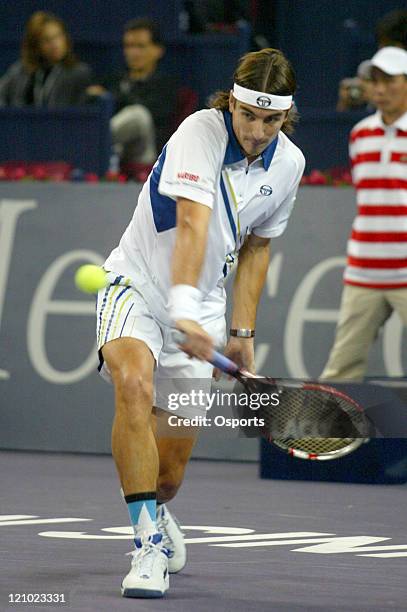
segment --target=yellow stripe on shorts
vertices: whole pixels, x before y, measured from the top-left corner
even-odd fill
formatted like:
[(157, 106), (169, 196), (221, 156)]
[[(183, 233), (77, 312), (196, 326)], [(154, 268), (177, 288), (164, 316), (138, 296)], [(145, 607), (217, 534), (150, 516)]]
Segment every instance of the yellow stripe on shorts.
[(115, 295), (118, 291), (123, 288), (119, 285), (111, 286), (109, 290), (109, 297), (108, 302), (103, 315), (100, 327), (98, 338), (98, 345), (100, 345), (101, 338), (103, 337), (106, 328), (107, 322), (110, 318), (113, 299)]
[(116, 316), (116, 321), (112, 333), (111, 331), (111, 335), (114, 339), (117, 327), (120, 320), (121, 314), (125, 305), (132, 296), (132, 295), (133, 294), (129, 293), (128, 294), (122, 302), (119, 310)]

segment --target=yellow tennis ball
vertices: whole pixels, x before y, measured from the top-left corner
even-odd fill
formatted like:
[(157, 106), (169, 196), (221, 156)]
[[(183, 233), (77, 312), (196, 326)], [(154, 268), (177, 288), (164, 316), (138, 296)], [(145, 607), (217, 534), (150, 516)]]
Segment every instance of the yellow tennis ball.
[(75, 274), (75, 283), (78, 289), (86, 293), (96, 293), (108, 284), (108, 280), (106, 272), (102, 268), (96, 265), (88, 264), (78, 268)]

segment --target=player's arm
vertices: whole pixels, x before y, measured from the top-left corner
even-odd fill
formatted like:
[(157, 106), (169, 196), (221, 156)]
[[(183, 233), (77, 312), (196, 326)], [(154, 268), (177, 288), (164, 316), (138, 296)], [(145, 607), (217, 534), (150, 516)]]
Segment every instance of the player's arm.
[(269, 263), (270, 251), (270, 239), (256, 236), (255, 234), (250, 234), (244, 244), (239, 253), (238, 264), (233, 289), (233, 297), (232, 328), (242, 328), (255, 329), (257, 307), (260, 299), (261, 293), (265, 283)]
[(185, 284), (197, 287), (202, 268), (206, 250), (207, 238), (211, 209), (207, 206), (181, 197), (177, 199), (177, 215), (176, 238), (172, 262), (172, 281), (174, 285), (179, 284)]
[(215, 203), (219, 179), (219, 170), (223, 161), (222, 148), (219, 143), (219, 134), (218, 124), (210, 117), (196, 113), (186, 119), (170, 139), (166, 147), (166, 154), (162, 169), (158, 190), (161, 194), (175, 199), (177, 203), (177, 213), (175, 239), (171, 264), (172, 284), (169, 294), (169, 314), (173, 325), (180, 329), (187, 335), (187, 341), (180, 347), (191, 356), (206, 359), (211, 357), (213, 348), (212, 340), (197, 323), (201, 317), (202, 294), (198, 288), (207, 246), (207, 238), (211, 212)]
[[(266, 279), (270, 255), (270, 238), (259, 237), (251, 233), (240, 251), (238, 263), (233, 289), (233, 306), (231, 324), (232, 329), (255, 329), (257, 308)], [(255, 367), (254, 360), (254, 338), (247, 338), (231, 337), (226, 348), (226, 354), (240, 365), (253, 372)]]
[(186, 334), (187, 339), (181, 348), (190, 355), (204, 360), (211, 356), (213, 348), (213, 342), (211, 338), (196, 321), (199, 316), (200, 293), (197, 288), (206, 253), (206, 248), (211, 209), (207, 206), (179, 196), (177, 200), (177, 220), (175, 244), (172, 259), (172, 286), (170, 303), (174, 304), (178, 300), (179, 305), (175, 304), (175, 310), (181, 312), (181, 317), (174, 320), (175, 326)]

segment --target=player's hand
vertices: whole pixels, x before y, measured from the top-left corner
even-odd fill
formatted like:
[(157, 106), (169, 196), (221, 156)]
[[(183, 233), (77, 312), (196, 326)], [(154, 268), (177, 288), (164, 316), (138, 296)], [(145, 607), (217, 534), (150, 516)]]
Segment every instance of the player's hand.
[(191, 320), (180, 320), (175, 322), (176, 328), (183, 332), (186, 336), (185, 341), (180, 346), (181, 349), (192, 358), (196, 358), (202, 360), (207, 361), (212, 358), (214, 347), (214, 342), (210, 335), (197, 323)]
[[(251, 373), (255, 374), (254, 345), (254, 338), (245, 338), (231, 337), (224, 351), (224, 355), (231, 359), (233, 361), (241, 368), (245, 369)], [(222, 372), (215, 367), (213, 375), (216, 380), (220, 379)]]

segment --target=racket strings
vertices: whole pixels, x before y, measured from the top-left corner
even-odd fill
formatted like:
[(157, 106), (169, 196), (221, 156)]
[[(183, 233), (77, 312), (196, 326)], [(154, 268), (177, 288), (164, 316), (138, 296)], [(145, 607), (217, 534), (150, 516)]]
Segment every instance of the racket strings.
[(284, 439), (274, 439), (273, 441), (276, 445), (285, 450), (289, 448), (293, 448), (299, 451), (303, 451), (305, 453), (320, 455), (339, 451), (347, 447), (354, 442), (355, 438), (286, 438)]
[(323, 454), (340, 450), (352, 444), (356, 438), (363, 437), (363, 428), (365, 424), (363, 415), (352, 402), (339, 395), (334, 395), (330, 392), (325, 392), (321, 389), (308, 389), (304, 388), (297, 388), (283, 389), (280, 394), (280, 402), (278, 408), (271, 411), (265, 411), (263, 417), (265, 421), (264, 430), (275, 443), (283, 448), (294, 448), (309, 453)]

